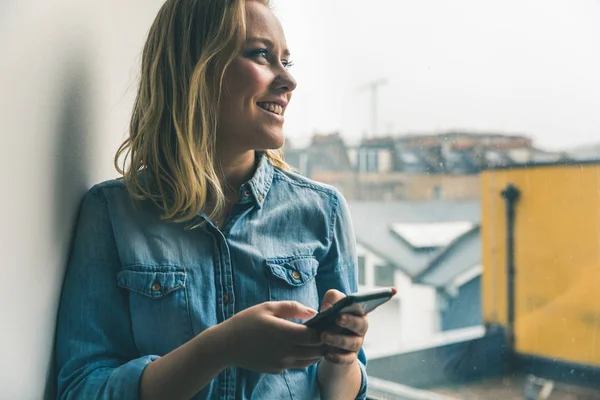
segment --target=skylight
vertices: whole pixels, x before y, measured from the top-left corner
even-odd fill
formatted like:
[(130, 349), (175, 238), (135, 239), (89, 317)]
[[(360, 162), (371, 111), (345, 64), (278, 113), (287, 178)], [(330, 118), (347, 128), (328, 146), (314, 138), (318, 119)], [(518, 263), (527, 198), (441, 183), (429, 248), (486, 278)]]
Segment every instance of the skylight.
[(398, 223), (392, 224), (391, 229), (399, 236), (415, 248), (420, 248), (445, 247), (458, 238), (475, 227), (475, 223), (464, 221), (457, 221), (455, 222), (417, 223)]

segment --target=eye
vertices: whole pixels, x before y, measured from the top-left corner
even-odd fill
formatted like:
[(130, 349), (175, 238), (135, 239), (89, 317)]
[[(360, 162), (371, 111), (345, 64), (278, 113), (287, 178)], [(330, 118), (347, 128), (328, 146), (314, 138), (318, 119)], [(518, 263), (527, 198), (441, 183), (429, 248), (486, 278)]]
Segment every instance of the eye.
[(268, 49), (264, 48), (260, 48), (260, 49), (251, 50), (248, 55), (249, 57), (258, 59), (259, 58), (263, 58), (268, 60), (269, 54), (269, 53)]
[(294, 66), (294, 62), (293, 61), (285, 60), (281, 60), (282, 64), (283, 65), (285, 69), (289, 69)]

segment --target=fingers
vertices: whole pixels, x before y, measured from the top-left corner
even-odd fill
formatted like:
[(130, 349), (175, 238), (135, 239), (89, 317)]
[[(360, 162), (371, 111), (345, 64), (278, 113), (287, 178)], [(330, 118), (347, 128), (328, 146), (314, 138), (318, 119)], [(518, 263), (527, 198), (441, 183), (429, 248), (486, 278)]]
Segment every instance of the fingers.
[(294, 345), (313, 346), (318, 346), (323, 344), (320, 336), (320, 332), (313, 329), (309, 328), (304, 325), (289, 321), (277, 316), (273, 315), (273, 323), (277, 325), (279, 339)]
[(285, 335), (292, 344), (303, 346), (312, 346), (310, 347), (321, 346), (323, 343), (321, 337), (320, 332), (309, 328), (301, 324), (289, 323), (288, 329)]
[(279, 301), (275, 302), (268, 302), (267, 306), (270, 312), (275, 316), (286, 319), (290, 318), (301, 319), (307, 319), (312, 317), (317, 314), (317, 311), (311, 308), (305, 306), (298, 302), (294, 301)]
[(327, 352), (331, 350), (331, 349), (323, 345), (318, 346), (296, 346), (293, 351), (293, 358), (300, 360), (306, 360), (318, 358), (322, 358)]
[(357, 353), (353, 352), (335, 351), (334, 353), (333, 351), (328, 353), (323, 357), (330, 362), (340, 365), (350, 365), (356, 362), (357, 358)]
[(368, 321), (366, 316), (357, 316), (350, 314), (343, 314), (338, 317), (337, 322), (338, 325), (353, 332), (359, 336), (364, 336), (368, 329)]
[(330, 332), (325, 332), (322, 334), (322, 338), (325, 344), (334, 348), (352, 352), (358, 352), (363, 344), (364, 337), (360, 336), (337, 334)]
[(335, 289), (330, 289), (324, 294), (321, 306), (321, 311), (322, 311), (330, 307), (338, 301), (346, 297), (346, 295), (339, 291)]

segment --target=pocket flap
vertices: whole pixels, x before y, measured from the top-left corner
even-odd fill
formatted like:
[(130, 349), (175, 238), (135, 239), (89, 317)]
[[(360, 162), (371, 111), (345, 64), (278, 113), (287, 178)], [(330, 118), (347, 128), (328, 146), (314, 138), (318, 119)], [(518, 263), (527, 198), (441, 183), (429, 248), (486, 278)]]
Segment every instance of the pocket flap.
[(127, 289), (152, 298), (159, 298), (167, 295), (172, 292), (185, 287), (186, 275), (185, 270), (174, 270), (172, 266), (171, 268), (151, 269), (150, 270), (126, 269), (122, 270), (117, 273), (117, 280), (120, 287)]
[(290, 285), (296, 286), (300, 286), (314, 278), (317, 272), (319, 263), (314, 257), (310, 256), (306, 257), (279, 258), (267, 259), (267, 268), (273, 276), (284, 281)]

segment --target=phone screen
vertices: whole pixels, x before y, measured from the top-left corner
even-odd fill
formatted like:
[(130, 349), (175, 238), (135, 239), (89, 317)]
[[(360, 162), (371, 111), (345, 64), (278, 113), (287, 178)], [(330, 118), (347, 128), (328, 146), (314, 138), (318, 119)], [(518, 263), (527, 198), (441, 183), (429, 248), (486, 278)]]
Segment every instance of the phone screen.
[(360, 316), (365, 315), (369, 313), (388, 300), (391, 296), (388, 298), (383, 298), (368, 300), (352, 304), (348, 306), (341, 309), (339, 313), (347, 313), (356, 315)]
[(321, 312), (311, 319), (303, 323), (307, 326), (319, 330), (339, 330), (336, 321), (337, 317), (342, 313), (347, 313), (359, 316), (365, 315), (369, 313), (379, 306), (383, 304), (393, 297), (397, 292), (395, 288), (388, 288), (367, 293), (355, 294), (350, 295), (342, 299), (331, 307)]

